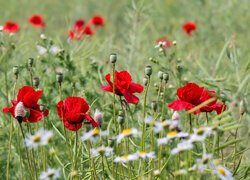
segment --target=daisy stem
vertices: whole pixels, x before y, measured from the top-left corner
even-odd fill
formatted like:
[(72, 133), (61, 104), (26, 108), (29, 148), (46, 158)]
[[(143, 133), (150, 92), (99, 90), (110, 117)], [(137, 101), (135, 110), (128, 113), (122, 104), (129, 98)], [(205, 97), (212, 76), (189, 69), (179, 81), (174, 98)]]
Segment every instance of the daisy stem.
[[(8, 180), (9, 176), (9, 168), (10, 162), (11, 146), (12, 142), (13, 126), (13, 118), (11, 115), (11, 119), (10, 132), (9, 142), (8, 155), (7, 166), (6, 175), (6, 179)], [(12, 95), (14, 100), (15, 95), (15, 91), (17, 83), (18, 78), (18, 74), (17, 76), (16, 74), (15, 81), (13, 89), (13, 93)], [(7, 105), (8, 103), (8, 95), (6, 95), (7, 97)], [(22, 164), (21, 161), (20, 164)], [(22, 171), (22, 168), (21, 169)]]
[[(32, 172), (31, 163), (30, 162), (28, 150), (26, 146), (25, 145), (24, 143), (26, 154), (28, 165), (29, 170), (31, 177), (32, 175), (32, 180), (36, 179), (35, 178)], [(23, 139), (23, 142), (25, 142), (25, 136), (23, 130), (22, 125), (20, 122), (19, 125), (22, 135)]]
[(102, 168), (103, 180), (105, 180), (105, 172), (104, 159), (104, 158), (102, 153)]
[(113, 73), (113, 116), (115, 127), (115, 134), (117, 137), (118, 133), (117, 127), (116, 116), (116, 108), (115, 104), (116, 106), (115, 101), (115, 63), (113, 63), (113, 69), (112, 67)]
[(95, 180), (98, 179), (96, 173), (96, 169), (95, 165), (94, 160), (95, 159), (91, 158), (91, 154), (90, 150), (92, 147), (90, 140), (88, 140), (88, 147), (89, 155), (89, 159), (91, 163), (93, 168), (94, 178)]
[(148, 82), (146, 88), (144, 97), (143, 112), (143, 117), (142, 132), (142, 136), (141, 147), (142, 151), (145, 151), (145, 143), (144, 139), (145, 135), (145, 125), (146, 109), (146, 105), (147, 95), (150, 83), (150, 75), (148, 78)]
[[(162, 107), (161, 118), (161, 122), (163, 122), (164, 118), (164, 113), (165, 107), (164, 109), (165, 103), (166, 89), (166, 84), (164, 84), (163, 87), (163, 100)], [(161, 159), (162, 149), (162, 145), (159, 146), (158, 161), (158, 169), (161, 169)], [(163, 137), (162, 136), (162, 132), (160, 132), (159, 138)]]

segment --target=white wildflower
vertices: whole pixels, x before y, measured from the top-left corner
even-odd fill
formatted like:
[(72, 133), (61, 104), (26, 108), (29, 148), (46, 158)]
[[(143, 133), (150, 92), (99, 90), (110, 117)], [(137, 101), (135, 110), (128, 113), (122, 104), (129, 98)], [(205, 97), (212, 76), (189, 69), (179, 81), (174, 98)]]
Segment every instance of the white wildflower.
[(138, 157), (144, 159), (148, 158), (151, 159), (155, 158), (155, 153), (154, 152), (150, 152), (146, 153), (148, 152), (143, 152), (137, 151), (136, 153)]
[(192, 149), (193, 148), (193, 144), (188, 140), (185, 140), (183, 141), (177, 145), (177, 147), (172, 150), (171, 153), (172, 154), (174, 155), (180, 152)]
[(52, 55), (56, 55), (61, 49), (57, 46), (52, 46), (49, 51)]
[(108, 131), (102, 131), (98, 129), (94, 129), (92, 130), (91, 130), (88, 132), (83, 133), (83, 135), (80, 139), (84, 141), (89, 140), (93, 141), (97, 140), (98, 137), (102, 136), (106, 136), (108, 135)]
[(216, 165), (214, 171), (217, 176), (222, 180), (233, 180), (234, 178), (232, 176), (231, 172), (227, 169), (221, 165), (218, 165), (217, 167)]
[(126, 163), (130, 161), (137, 160), (138, 158), (137, 154), (128, 154), (130, 155), (125, 155), (120, 157), (116, 157), (114, 160), (114, 162), (119, 163)]
[(120, 133), (117, 137), (117, 143), (120, 143), (123, 138), (132, 136), (135, 137), (136, 137), (142, 133), (137, 130), (138, 129), (133, 128), (131, 129), (124, 129), (121, 134)]
[(90, 150), (91, 152), (91, 156), (93, 157), (97, 157), (95, 156), (101, 155), (110, 156), (112, 154), (113, 150), (113, 148), (101, 146), (102, 147), (100, 147), (96, 149), (92, 149)]
[(47, 49), (39, 45), (35, 46), (37, 47), (38, 52), (40, 55), (44, 55), (47, 51)]
[(59, 170), (60, 169), (54, 169), (50, 168), (46, 171), (42, 172), (39, 178), (39, 179), (43, 180), (47, 180), (56, 179), (60, 177)]

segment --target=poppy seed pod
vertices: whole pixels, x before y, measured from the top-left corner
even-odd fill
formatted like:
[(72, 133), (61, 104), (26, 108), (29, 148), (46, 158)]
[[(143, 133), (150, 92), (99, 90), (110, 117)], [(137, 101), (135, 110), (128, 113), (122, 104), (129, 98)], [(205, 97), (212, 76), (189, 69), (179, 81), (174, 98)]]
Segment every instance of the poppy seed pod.
[(63, 73), (62, 72), (58, 72), (56, 76), (56, 79), (58, 83), (62, 83), (64, 78), (63, 77)]
[(165, 72), (164, 74), (163, 72), (163, 78), (167, 83), (169, 79), (169, 74)]
[(117, 54), (116, 53), (112, 53), (110, 56), (110, 62), (114, 64), (116, 63), (117, 59)]
[(147, 76), (151, 76), (152, 72), (152, 66), (148, 65), (145, 67), (145, 73)]
[(33, 80), (33, 85), (34, 83), (35, 88), (39, 88), (38, 87), (40, 83), (40, 79), (37, 77), (36, 76)]
[(18, 66), (14, 66), (13, 69), (14, 76), (15, 74), (17, 76), (19, 73), (19, 67)]
[(145, 78), (144, 76), (143, 81), (144, 86), (147, 86), (148, 82), (148, 78), (146, 76)]
[(94, 115), (94, 119), (101, 127), (103, 123), (103, 116), (101, 112), (97, 109), (96, 108)]
[(25, 109), (23, 103), (24, 102), (20, 102), (16, 105), (14, 113), (16, 118), (20, 124), (21, 122), (22, 124), (22, 121), (25, 116)]
[(162, 80), (163, 78), (163, 74), (165, 74), (161, 71), (159, 71), (158, 74), (158, 78)]
[(34, 62), (34, 59), (33, 58), (29, 58), (28, 61), (29, 68), (30, 67), (32, 67)]
[(152, 101), (151, 106), (154, 112), (156, 112), (158, 106), (157, 101)]
[(119, 114), (118, 117), (118, 121), (120, 125), (123, 125), (125, 121), (125, 115), (123, 114)]

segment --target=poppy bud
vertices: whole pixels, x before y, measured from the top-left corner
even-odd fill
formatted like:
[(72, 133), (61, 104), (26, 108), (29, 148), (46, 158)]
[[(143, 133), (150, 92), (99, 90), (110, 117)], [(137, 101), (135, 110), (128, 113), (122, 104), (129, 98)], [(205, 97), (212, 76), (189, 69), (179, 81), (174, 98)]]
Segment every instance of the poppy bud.
[(39, 88), (38, 87), (40, 83), (40, 79), (37, 77), (36, 76), (33, 80), (33, 85), (34, 83), (35, 88)]
[(34, 59), (33, 58), (29, 58), (28, 61), (29, 68), (30, 67), (34, 66), (33, 65)]
[(14, 76), (15, 74), (17, 76), (19, 73), (19, 67), (18, 66), (14, 66), (13, 69)]
[(178, 44), (176, 43), (178, 42), (174, 41), (171, 43), (175, 46)]
[(165, 74), (161, 71), (159, 71), (158, 74), (158, 78), (162, 80), (163, 78), (163, 74)]
[(145, 67), (145, 73), (147, 76), (151, 76), (152, 72), (152, 66), (148, 65)]
[(46, 109), (46, 105), (44, 104), (40, 104), (40, 109), (43, 113)]
[(48, 38), (43, 34), (41, 34), (40, 37), (42, 40), (46, 40)]
[(112, 53), (110, 56), (110, 62), (114, 64), (116, 63), (117, 59), (117, 54), (116, 53)]
[(156, 112), (158, 104), (157, 105), (157, 101), (152, 101), (151, 106), (154, 112)]
[(176, 111), (175, 111), (172, 116), (172, 120), (175, 121), (179, 121), (180, 120), (180, 116), (178, 112)]
[(57, 82), (61, 84), (63, 81), (63, 73), (62, 72), (58, 72), (56, 76), (56, 78)]
[(167, 73), (163, 73), (163, 78), (166, 82), (167, 83), (169, 79), (169, 74)]
[(118, 121), (120, 125), (124, 125), (123, 124), (125, 121), (125, 115), (123, 114), (119, 114), (118, 117)]
[(96, 108), (94, 115), (94, 120), (101, 126), (103, 123), (103, 116), (101, 112), (97, 109)]
[(144, 86), (147, 86), (148, 82), (148, 78), (146, 76), (145, 78), (144, 76), (143, 81)]
[(162, 91), (160, 94), (160, 97), (163, 97), (164, 93)]
[(20, 102), (16, 105), (14, 113), (16, 118), (20, 124), (21, 122), (22, 124), (22, 121), (25, 116), (25, 109), (23, 103), (24, 102)]

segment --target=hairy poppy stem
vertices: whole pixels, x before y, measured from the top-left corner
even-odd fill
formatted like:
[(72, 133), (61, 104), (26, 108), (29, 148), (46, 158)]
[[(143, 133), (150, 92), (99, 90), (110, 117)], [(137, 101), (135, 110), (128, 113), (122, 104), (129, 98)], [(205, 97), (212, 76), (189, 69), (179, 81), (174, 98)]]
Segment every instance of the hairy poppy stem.
[(32, 67), (29, 67), (30, 79), (31, 83), (31, 87), (33, 87), (33, 78)]
[(115, 127), (115, 134), (117, 137), (118, 133), (117, 126), (116, 117), (116, 113), (115, 98), (115, 63), (113, 63), (113, 69), (112, 67), (113, 73), (113, 116)]
[[(11, 146), (12, 142), (13, 126), (13, 118), (11, 115), (11, 119), (10, 132), (9, 146), (8, 153), (7, 167), (6, 174), (6, 179), (8, 180), (9, 176), (9, 168), (10, 162)], [(18, 74), (17, 76), (16, 74), (15, 81), (13, 89), (13, 93), (12, 95), (14, 100), (15, 95), (15, 91), (17, 83), (18, 78)], [(22, 166), (22, 162), (20, 158), (20, 167), (21, 165)], [(19, 154), (20, 156), (21, 159), (21, 154)], [(22, 167), (21, 167), (21, 171), (22, 171)]]
[(75, 131), (76, 129), (75, 138), (75, 161), (74, 170), (77, 170), (77, 153), (78, 139), (78, 135), (77, 128), (77, 124), (75, 124)]
[[(32, 177), (32, 180), (36, 179), (35, 178), (32, 172), (31, 163), (30, 162), (28, 150), (25, 144), (24, 143), (26, 154), (28, 165), (29, 170)], [(22, 135), (23, 139), (23, 143), (25, 140), (25, 136), (23, 130), (22, 125), (20, 122), (19, 125)]]

